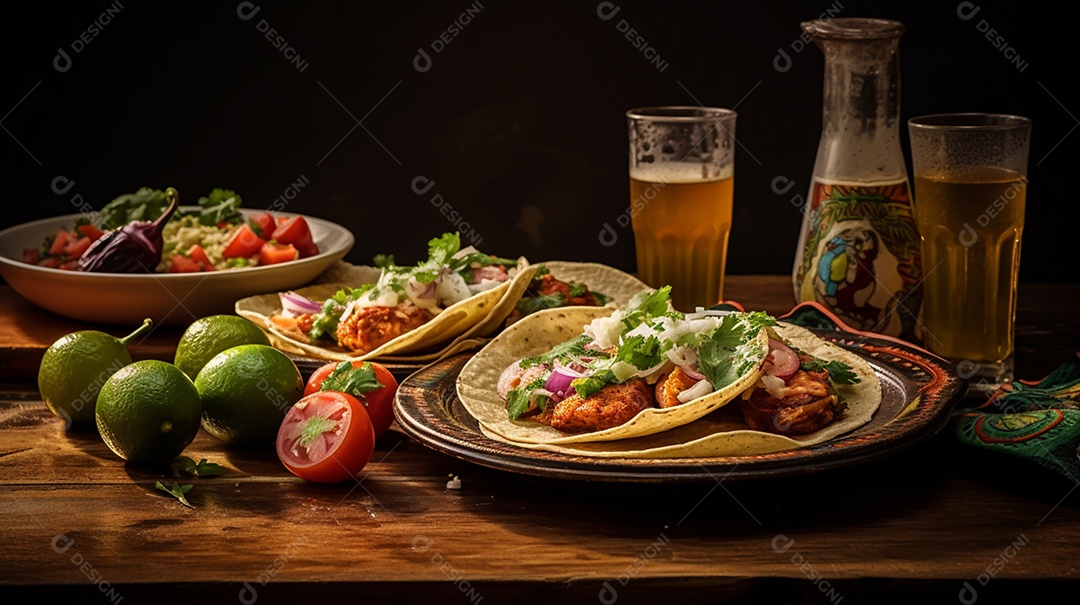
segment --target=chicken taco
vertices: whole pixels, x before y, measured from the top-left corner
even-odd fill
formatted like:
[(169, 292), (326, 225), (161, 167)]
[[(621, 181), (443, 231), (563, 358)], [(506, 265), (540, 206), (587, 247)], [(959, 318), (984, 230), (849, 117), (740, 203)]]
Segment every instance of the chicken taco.
[[(448, 233), (429, 242), (429, 258), (415, 266), (397, 266), (391, 257), (383, 257), (382, 268), (338, 272), (342, 275), (367, 275), (375, 278), (366, 284), (322, 283), (288, 292), (250, 297), (237, 302), (236, 312), (265, 328), (277, 348), (298, 355), (333, 360), (378, 358), (388, 360), (426, 362), (483, 344), (483, 339), (501, 328), (511, 314), (531, 313), (540, 308), (586, 303), (573, 297), (556, 296), (561, 292), (579, 294), (599, 305), (625, 302), (641, 283), (627, 274), (605, 266), (556, 262), (531, 266), (524, 258), (506, 259), (487, 255), (470, 246), (461, 249), (458, 233)], [(529, 293), (540, 282), (551, 285), (545, 296), (537, 297)]]
[(861, 358), (825, 341), (805, 329), (782, 323), (767, 314), (705, 311), (685, 315), (671, 310), (667, 288), (642, 292), (623, 310), (579, 308), (544, 311), (523, 319), (489, 343), (463, 367), (456, 384), (462, 403), (489, 437), (529, 447), (597, 456), (668, 457), (762, 453), (817, 443), (865, 424), (880, 404), (880, 385), (871, 368)]

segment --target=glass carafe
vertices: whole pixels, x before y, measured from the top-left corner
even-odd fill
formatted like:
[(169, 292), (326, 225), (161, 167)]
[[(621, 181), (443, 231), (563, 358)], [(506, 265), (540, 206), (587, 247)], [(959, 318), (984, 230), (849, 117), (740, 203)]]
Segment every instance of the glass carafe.
[(895, 335), (919, 343), (918, 314), (921, 301), (920, 283), (922, 276), (920, 242), (913, 218), (907, 171), (899, 136), (900, 81), (898, 44), (905, 27), (899, 22), (880, 19), (847, 18), (806, 21), (801, 26), (825, 55), (823, 126), (793, 269), (794, 290), (797, 301), (818, 301), (855, 329)]

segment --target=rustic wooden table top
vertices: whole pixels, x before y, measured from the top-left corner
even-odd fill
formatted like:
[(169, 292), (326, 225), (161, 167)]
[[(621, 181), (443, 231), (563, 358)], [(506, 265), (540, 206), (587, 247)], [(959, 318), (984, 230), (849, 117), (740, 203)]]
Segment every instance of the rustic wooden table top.
[[(231, 450), (202, 432), (184, 454), (225, 464), (233, 472), (220, 478), (194, 479), (188, 508), (153, 487), (162, 475), (122, 464), (94, 433), (67, 433), (39, 399), (34, 380), (43, 349), (62, 334), (87, 327), (37, 310), (5, 286), (0, 288), (0, 594), (35, 597), (54, 596), (118, 603), (213, 600), (273, 603), (316, 595), (353, 601), (375, 597), (438, 598), (453, 602), (548, 601), (654, 603), (657, 598), (749, 602), (906, 602), (915, 597), (971, 603), (989, 598), (1030, 598), (1047, 587), (1080, 580), (1080, 502), (1073, 484), (1005, 460), (987, 460), (955, 445), (946, 431), (904, 453), (864, 464), (792, 479), (672, 485), (617, 485), (546, 480), (493, 470), (437, 453), (393, 430), (379, 441), (374, 459), (356, 482), (333, 486), (309, 485), (289, 475), (270, 450)], [(1080, 348), (1079, 285), (1023, 285), (1019, 297), (1017, 368), (1021, 378), (1040, 378)], [(782, 313), (792, 306), (789, 278), (782, 276), (730, 276), (726, 295), (750, 308)], [(180, 331), (161, 329), (133, 347), (133, 357), (170, 359)], [(460, 476), (461, 489), (447, 489), (448, 477)]]

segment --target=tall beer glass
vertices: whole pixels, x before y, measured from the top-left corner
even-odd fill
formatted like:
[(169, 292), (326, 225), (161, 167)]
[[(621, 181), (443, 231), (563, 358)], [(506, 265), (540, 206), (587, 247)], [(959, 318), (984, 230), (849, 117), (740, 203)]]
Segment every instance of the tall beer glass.
[(1013, 379), (1014, 328), (1019, 264), (1027, 188), (1027, 170), (1031, 124), (1028, 118), (1009, 115), (967, 113), (922, 116), (909, 120), (915, 188), (914, 215), (921, 238), (925, 279), (923, 313), (926, 346), (932, 351), (957, 363), (958, 374), (970, 380), (973, 391), (986, 393)]
[(637, 269), (641, 279), (653, 287), (672, 286), (673, 304), (677, 310), (691, 312), (697, 307), (709, 307), (721, 301), (728, 243), (732, 223), (734, 179), (735, 112), (727, 109), (696, 107), (669, 106), (634, 109), (628, 112), (629, 140), (630, 212), (636, 247)]

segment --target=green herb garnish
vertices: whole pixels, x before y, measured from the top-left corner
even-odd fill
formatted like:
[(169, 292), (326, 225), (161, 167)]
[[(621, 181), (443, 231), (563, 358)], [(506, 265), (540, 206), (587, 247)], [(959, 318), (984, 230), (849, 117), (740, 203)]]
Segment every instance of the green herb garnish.
[(332, 390), (355, 396), (362, 400), (364, 399), (363, 394), (383, 387), (384, 385), (377, 380), (374, 368), (370, 363), (364, 362), (357, 367), (348, 361), (343, 361), (336, 366), (332, 372), (322, 383), (319, 390), (323, 391)]
[(194, 508), (194, 506), (187, 500), (186, 495), (194, 486), (190, 484), (186, 485), (180, 485), (179, 482), (169, 485), (163, 484), (160, 480), (155, 483), (155, 488), (164, 492), (176, 498), (183, 505), (190, 508)]

